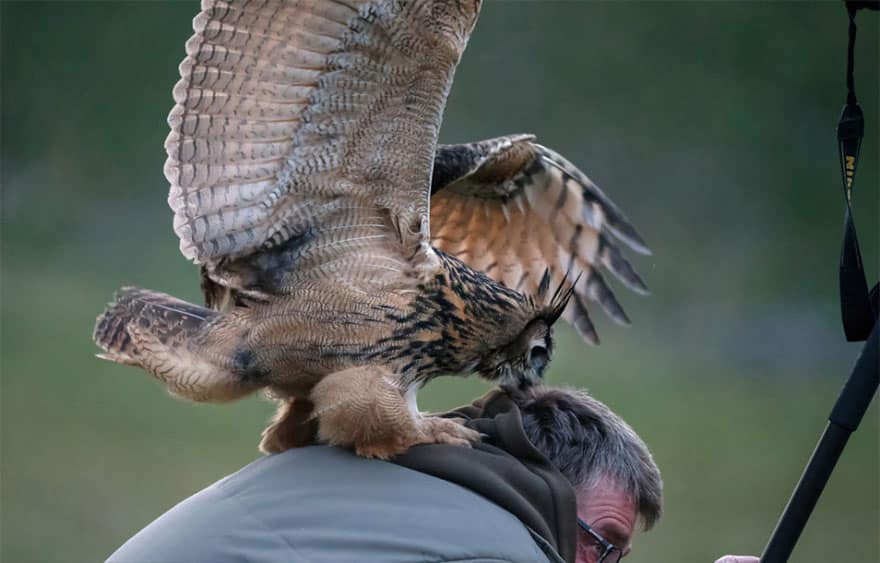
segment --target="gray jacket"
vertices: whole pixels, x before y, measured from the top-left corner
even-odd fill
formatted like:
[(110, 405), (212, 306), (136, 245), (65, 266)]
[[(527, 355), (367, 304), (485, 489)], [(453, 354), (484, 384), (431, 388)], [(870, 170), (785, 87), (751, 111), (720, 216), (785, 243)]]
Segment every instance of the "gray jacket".
[(360, 458), (345, 450), (321, 445), (292, 450), (260, 459), (178, 504), (129, 540), (108, 558), (110, 563), (173, 562), (204, 563), (253, 562), (318, 563), (376, 562), (386, 563), (407, 562), (530, 563), (561, 562), (544, 540), (532, 533), (511, 513), (459, 485), (390, 463)]
[(574, 491), (568, 481), (526, 437), (518, 406), (502, 391), (493, 391), (472, 404), (446, 414), (463, 420), (482, 435), (482, 441), (469, 448), (440, 444), (414, 446), (391, 463), (360, 458), (346, 450), (325, 446), (304, 447), (262, 458), (177, 505), (128, 541), (108, 559), (111, 563), (161, 562), (216, 563), (238, 562), (337, 563), (459, 562), (480, 563), (574, 563), (576, 543), (576, 507)]

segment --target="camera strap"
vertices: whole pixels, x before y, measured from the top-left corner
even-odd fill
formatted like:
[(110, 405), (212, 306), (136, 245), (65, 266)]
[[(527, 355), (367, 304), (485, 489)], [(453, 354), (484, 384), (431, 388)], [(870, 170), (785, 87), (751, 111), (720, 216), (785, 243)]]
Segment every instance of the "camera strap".
[(839, 154), (846, 207), (844, 231), (839, 270), (839, 277), (841, 304), (841, 311), (845, 334), (848, 341), (864, 341), (870, 334), (877, 312), (869, 294), (852, 213), (852, 191), (856, 174), (861, 144), (864, 134), (864, 118), (856, 96), (854, 84), (854, 56), (856, 33), (855, 15), (859, 8), (866, 7), (876, 10), (876, 2), (860, 2), (846, 1), (849, 18), (849, 33), (847, 67), (847, 99), (840, 118), (837, 131)]

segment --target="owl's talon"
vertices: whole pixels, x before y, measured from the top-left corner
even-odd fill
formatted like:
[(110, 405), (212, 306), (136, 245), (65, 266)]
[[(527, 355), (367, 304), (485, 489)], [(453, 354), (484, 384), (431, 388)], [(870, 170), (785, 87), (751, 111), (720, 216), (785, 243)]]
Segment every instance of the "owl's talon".
[(412, 444), (404, 444), (397, 442), (392, 442), (388, 443), (376, 443), (360, 444), (356, 445), (354, 449), (356, 454), (362, 457), (386, 460), (405, 452)]
[(263, 431), (259, 449), (264, 453), (269, 454), (280, 453), (292, 448), (306, 446), (315, 443), (318, 422), (311, 417), (313, 406), (311, 402), (305, 399), (288, 398), (281, 402), (271, 424)]
[(463, 419), (450, 419), (434, 417), (426, 417), (418, 421), (419, 432), (424, 439), (424, 443), (442, 443), (470, 447), (472, 443), (480, 440), (480, 433), (463, 425)]

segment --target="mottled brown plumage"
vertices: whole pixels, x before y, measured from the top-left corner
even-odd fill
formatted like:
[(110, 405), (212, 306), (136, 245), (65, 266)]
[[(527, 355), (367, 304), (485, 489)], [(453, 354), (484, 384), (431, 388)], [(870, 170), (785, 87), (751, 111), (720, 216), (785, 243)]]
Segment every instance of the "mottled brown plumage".
[(597, 340), (585, 308), (588, 301), (598, 302), (616, 321), (628, 320), (598, 270), (605, 269), (639, 292), (645, 287), (614, 244), (620, 239), (639, 252), (646, 249), (639, 236), (608, 198), (573, 165), (523, 134), (466, 145), (436, 146), (437, 134), (452, 76), (480, 10), (480, 0), (307, 0), (239, 2), (204, 0), (174, 94), (165, 171), (171, 185), (169, 200), (183, 254), (201, 265), (205, 308), (157, 292), (125, 287), (98, 320), (94, 336), (106, 359), (145, 368), (176, 394), (198, 401), (230, 401), (263, 388), (281, 401), (277, 416), (263, 434), (262, 449), (280, 451), (318, 437), (332, 443), (352, 446), (363, 456), (388, 457), (420, 442), (466, 443), (477, 435), (455, 422), (421, 415), (414, 402), (417, 390), (436, 375), (476, 373), (505, 385), (525, 386), (540, 379), (552, 352), (552, 325), (563, 315), (589, 340)]

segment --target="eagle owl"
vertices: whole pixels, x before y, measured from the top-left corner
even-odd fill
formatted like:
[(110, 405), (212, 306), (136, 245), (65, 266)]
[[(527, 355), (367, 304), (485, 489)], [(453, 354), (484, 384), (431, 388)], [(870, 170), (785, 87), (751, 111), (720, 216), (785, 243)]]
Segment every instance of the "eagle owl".
[(263, 388), (281, 403), (260, 444), (264, 451), (277, 452), (307, 441), (311, 431), (329, 443), (353, 447), (360, 455), (386, 458), (419, 443), (467, 444), (478, 435), (456, 422), (419, 413), (414, 399), (419, 388), (437, 375), (474, 373), (503, 385), (524, 386), (540, 380), (553, 351), (552, 325), (561, 316), (587, 341), (598, 342), (586, 305), (595, 302), (614, 320), (627, 324), (627, 317), (600, 272), (608, 272), (637, 293), (647, 288), (620, 251), (621, 242), (640, 254), (649, 252), (640, 236), (611, 200), (575, 166), (525, 133), (460, 145), (437, 145), (438, 129), (453, 75), (478, 16), (481, 0), (203, 0), (173, 94), (165, 171), (181, 253), (201, 266), (205, 308), (145, 289), (123, 287), (97, 321), (94, 337), (105, 359), (141, 367), (163, 382), (172, 393), (197, 401), (228, 402)]

